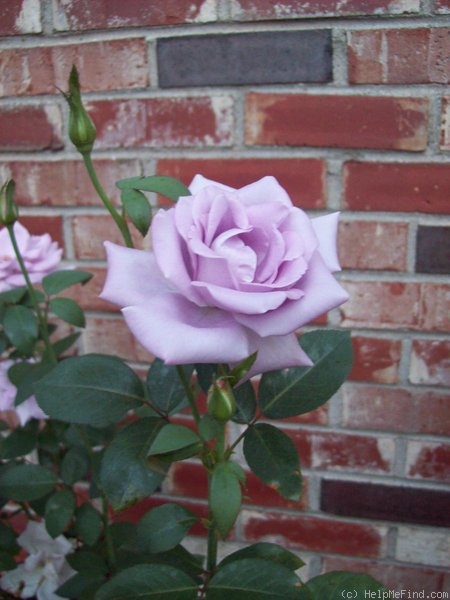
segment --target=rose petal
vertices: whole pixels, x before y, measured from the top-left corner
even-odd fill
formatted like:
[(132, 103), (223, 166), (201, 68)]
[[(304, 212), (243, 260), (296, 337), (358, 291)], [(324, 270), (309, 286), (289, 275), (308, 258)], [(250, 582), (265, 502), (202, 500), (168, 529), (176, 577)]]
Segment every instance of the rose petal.
[(168, 289), (168, 285), (157, 265), (153, 253), (145, 251), (127, 248), (108, 242), (104, 243), (107, 254), (108, 268), (106, 280), (100, 297), (121, 307), (142, 302), (154, 294)]
[(287, 193), (273, 176), (267, 176), (238, 190), (239, 196), (244, 205), (250, 206), (256, 204), (260, 204), (267, 201), (278, 202), (287, 206), (292, 207), (292, 203)]
[(232, 313), (242, 313), (246, 315), (257, 315), (264, 314), (279, 307), (285, 302), (287, 298), (298, 298), (301, 294), (300, 290), (295, 289), (284, 291), (279, 291), (253, 292), (247, 293), (199, 281), (193, 282), (193, 286), (200, 290), (202, 296), (208, 304)]
[(268, 371), (291, 367), (306, 366), (312, 366), (313, 363), (307, 354), (302, 349), (295, 334), (281, 336), (271, 336), (259, 339), (257, 358), (251, 369), (246, 376), (246, 380), (256, 374)]
[(236, 320), (248, 327), (263, 337), (274, 335), (284, 335), (290, 333), (328, 311), (338, 306), (347, 300), (349, 296), (328, 270), (320, 254), (316, 252), (309, 264), (309, 269), (302, 279), (300, 289), (305, 295), (299, 299), (286, 302), (276, 310), (260, 315), (251, 315), (243, 314), (235, 315)]
[(200, 307), (190, 302), (178, 294), (168, 293), (150, 296), (141, 304), (124, 308), (122, 312), (129, 328), (145, 348), (169, 364), (184, 364), (194, 362), (233, 362), (241, 360), (253, 352), (247, 332), (233, 318), (222, 311)]
[(331, 272), (336, 272), (341, 270), (337, 252), (337, 239), (339, 212), (336, 212), (331, 214), (315, 218), (311, 222), (315, 232), (319, 241), (319, 250), (326, 265)]
[(188, 187), (192, 195), (197, 194), (201, 190), (206, 187), (212, 185), (226, 191), (235, 191), (234, 188), (228, 186), (214, 181), (206, 178), (204, 176), (197, 174), (192, 181)]

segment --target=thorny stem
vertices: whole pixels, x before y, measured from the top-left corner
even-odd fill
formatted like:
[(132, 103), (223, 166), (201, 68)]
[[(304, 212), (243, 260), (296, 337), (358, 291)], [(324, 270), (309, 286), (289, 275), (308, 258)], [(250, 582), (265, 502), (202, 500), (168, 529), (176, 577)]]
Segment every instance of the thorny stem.
[(108, 210), (111, 216), (115, 222), (121, 233), (125, 243), (128, 248), (132, 248), (134, 247), (130, 232), (126, 221), (118, 212), (105, 192), (98, 178), (92, 162), (90, 153), (83, 153), (83, 158), (86, 169), (93, 185), (97, 193), (105, 206)]

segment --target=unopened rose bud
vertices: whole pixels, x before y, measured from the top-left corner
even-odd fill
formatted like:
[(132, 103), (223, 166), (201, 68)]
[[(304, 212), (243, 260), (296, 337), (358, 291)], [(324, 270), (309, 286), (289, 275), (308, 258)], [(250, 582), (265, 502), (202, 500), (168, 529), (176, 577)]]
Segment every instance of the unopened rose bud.
[(6, 226), (13, 225), (17, 221), (19, 213), (18, 208), (15, 202), (14, 197), (15, 183), (13, 180), (9, 180), (0, 188), (0, 224)]
[(69, 105), (70, 110), (69, 119), (69, 138), (81, 154), (86, 154), (91, 152), (96, 136), (96, 129), (94, 124), (84, 108), (81, 98), (79, 80), (77, 69), (73, 65), (69, 79), (69, 92), (63, 94)]
[(233, 415), (237, 408), (233, 392), (227, 378), (218, 378), (211, 386), (208, 392), (208, 397), (207, 401), (208, 409), (208, 413), (218, 421), (221, 422), (227, 422)]

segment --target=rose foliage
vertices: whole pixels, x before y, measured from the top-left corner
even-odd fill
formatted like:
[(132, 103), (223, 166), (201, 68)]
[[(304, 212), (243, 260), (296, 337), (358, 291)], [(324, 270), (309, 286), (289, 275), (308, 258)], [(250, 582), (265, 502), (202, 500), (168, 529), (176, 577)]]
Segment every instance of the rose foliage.
[[(299, 501), (303, 489), (300, 462), (295, 442), (273, 420), (304, 414), (326, 403), (344, 382), (353, 362), (349, 331), (324, 328), (300, 333), (298, 329), (346, 300), (347, 295), (332, 274), (340, 269), (336, 254), (337, 214), (310, 219), (271, 176), (237, 190), (197, 175), (189, 188), (173, 178), (161, 176), (135, 177), (117, 182), (122, 204), (117, 209), (102, 189), (90, 157), (96, 129), (86, 125), (76, 71), (71, 71), (69, 108), (81, 120), (72, 132), (95, 188), (118, 228), (127, 247), (106, 243), (108, 271), (102, 297), (120, 306), (133, 334), (153, 356), (136, 371), (119, 356), (83, 353), (77, 342), (86, 323), (83, 310), (65, 290), (88, 282), (92, 275), (80, 270), (58, 268), (62, 252), (48, 236), (31, 236), (19, 222), (13, 182), (4, 183), (0, 192), (0, 306), (0, 410), (7, 409), (0, 417), (0, 587), (5, 598), (104, 600), (131, 598), (177, 600), (269, 599), (318, 600), (343, 596), (344, 590), (353, 590), (358, 597), (383, 588), (368, 576), (332, 572), (304, 583), (297, 573), (304, 565), (297, 555), (274, 543), (255, 543), (218, 560), (218, 542), (227, 538), (238, 518), (249, 472), (290, 502)], [(147, 501), (158, 492), (173, 463), (194, 457), (203, 468), (208, 484), (206, 513), (198, 516), (179, 502)], [(194, 525), (205, 533), (205, 557), (191, 553), (185, 539)], [(153, 216), (146, 192), (166, 195), (175, 204)], [(150, 228), (151, 250), (133, 249), (132, 225), (144, 237)], [(129, 515), (125, 510), (136, 504), (138, 509)], [(261, 375), (255, 387), (251, 375)]]

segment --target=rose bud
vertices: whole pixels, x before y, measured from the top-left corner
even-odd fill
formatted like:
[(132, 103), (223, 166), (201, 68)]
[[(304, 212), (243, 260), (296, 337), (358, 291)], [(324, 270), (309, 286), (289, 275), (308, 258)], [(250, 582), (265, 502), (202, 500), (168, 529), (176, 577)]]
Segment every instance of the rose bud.
[(208, 413), (218, 421), (221, 422), (226, 422), (232, 417), (235, 412), (237, 407), (233, 393), (227, 378), (218, 378), (211, 386), (208, 392), (207, 404), (208, 406)]
[(0, 188), (0, 224), (6, 226), (13, 225), (17, 221), (19, 213), (18, 208), (15, 202), (14, 197), (15, 182), (13, 180), (9, 180)]
[(69, 92), (63, 94), (68, 103), (70, 108), (69, 121), (69, 138), (81, 154), (89, 154), (92, 150), (94, 142), (96, 138), (96, 129), (94, 124), (84, 108), (81, 98), (79, 80), (77, 69), (73, 65), (69, 78)]

